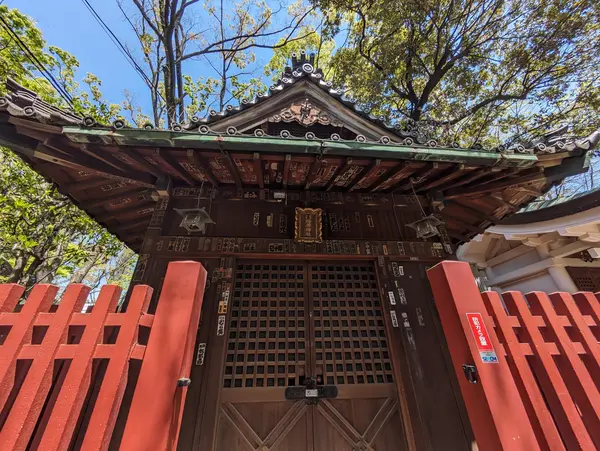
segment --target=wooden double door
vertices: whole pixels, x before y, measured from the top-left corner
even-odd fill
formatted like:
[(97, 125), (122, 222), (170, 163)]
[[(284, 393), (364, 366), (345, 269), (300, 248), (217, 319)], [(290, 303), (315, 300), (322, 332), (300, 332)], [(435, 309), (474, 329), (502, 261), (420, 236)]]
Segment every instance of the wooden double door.
[[(228, 316), (225, 362), (221, 373), (218, 415), (213, 445), (217, 451), (257, 450), (316, 451), (358, 450), (399, 451), (406, 449), (404, 428), (378, 288), (376, 273), (372, 262), (242, 262), (236, 264)], [(324, 384), (337, 386), (338, 396), (334, 399), (321, 399), (314, 405), (302, 400), (285, 400), (286, 387), (303, 385), (308, 377), (320, 378)]]

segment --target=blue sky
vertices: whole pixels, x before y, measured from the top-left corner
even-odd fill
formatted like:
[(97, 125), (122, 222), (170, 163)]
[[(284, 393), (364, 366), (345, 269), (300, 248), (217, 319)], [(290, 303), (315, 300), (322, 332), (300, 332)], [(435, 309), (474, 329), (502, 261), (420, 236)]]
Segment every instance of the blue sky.
[[(38, 27), (42, 31), (47, 44), (57, 46), (74, 55), (81, 62), (77, 78), (82, 79), (87, 72), (95, 74), (102, 82), (102, 91), (105, 99), (112, 103), (121, 103), (124, 97), (124, 90), (129, 91), (146, 114), (151, 115), (150, 97), (145, 84), (99, 25), (81, 0), (4, 0), (4, 4), (12, 8), (16, 8), (34, 19)], [(119, 39), (131, 49), (137, 51), (136, 38), (116, 4), (116, 0), (90, 0), (91, 4)], [(194, 77), (214, 75), (205, 61), (193, 61), (184, 68), (184, 72)], [(270, 60), (271, 50), (257, 51), (257, 68), (262, 67)], [(144, 67), (138, 51), (138, 63)]]
[[(141, 79), (101, 28), (81, 0), (5, 0), (4, 4), (18, 9), (34, 19), (41, 30), (48, 44), (57, 46), (74, 55), (80, 61), (79, 78), (83, 78), (86, 72), (90, 72), (98, 76), (102, 81), (102, 91), (106, 99), (113, 103), (120, 103), (123, 98), (123, 90), (126, 89), (132, 93), (142, 106), (145, 111), (150, 112), (149, 95)], [(134, 35), (128, 28), (121, 13), (116, 6), (115, 0), (90, 1), (99, 14), (121, 40), (134, 44)]]

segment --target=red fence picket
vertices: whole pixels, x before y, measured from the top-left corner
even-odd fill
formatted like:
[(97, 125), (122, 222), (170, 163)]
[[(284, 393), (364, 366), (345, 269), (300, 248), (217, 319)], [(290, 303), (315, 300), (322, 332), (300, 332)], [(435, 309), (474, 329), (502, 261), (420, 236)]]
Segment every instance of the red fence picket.
[[(479, 293), (469, 265), (461, 262), (443, 262), (430, 269), (428, 273), (435, 299), (467, 408), (480, 449), (542, 450), (600, 450), (600, 298), (600, 294), (584, 293), (552, 293), (532, 292), (524, 296), (519, 292), (507, 292), (500, 295), (495, 292)], [(477, 383), (469, 383), (464, 373), (463, 365), (473, 365), (477, 373)], [(483, 323), (480, 329), (472, 329), (467, 314), (478, 314)], [(489, 336), (492, 351), (482, 348), (482, 340), (486, 341), (485, 328)]]
[[(141, 285), (134, 288), (125, 313), (114, 313), (121, 291), (119, 287), (109, 285), (102, 287), (98, 299), (90, 313), (80, 313), (89, 293), (89, 288), (78, 283), (67, 287), (56, 312), (50, 313), (58, 288), (50, 285), (37, 285), (32, 290), (20, 311), (15, 312), (24, 288), (14, 284), (0, 285), (0, 450), (20, 451), (28, 448), (51, 451), (68, 450), (77, 436), (83, 436), (82, 445), (75, 448), (90, 450), (108, 450), (120, 408), (129, 409), (125, 431), (121, 439), (124, 449), (135, 449), (124, 444), (149, 440), (166, 450), (175, 448), (186, 389), (178, 386), (177, 379), (189, 377), (195, 336), (197, 330), (207, 273), (199, 262), (174, 262), (169, 265), (155, 316), (146, 313), (153, 289)], [(129, 364), (133, 360), (142, 360), (131, 407), (121, 405), (128, 381)], [(89, 420), (83, 421), (85, 400), (92, 389), (98, 389)], [(108, 361), (102, 379), (93, 379), (94, 361)], [(129, 424), (153, 424), (153, 429), (145, 431), (144, 440)], [(138, 342), (139, 327), (150, 328), (147, 346)], [(107, 332), (119, 330), (113, 344), (114, 335)], [(166, 339), (176, 346), (164, 346)], [(174, 404), (173, 400), (178, 397), (182, 401)], [(156, 386), (162, 391), (157, 395)]]

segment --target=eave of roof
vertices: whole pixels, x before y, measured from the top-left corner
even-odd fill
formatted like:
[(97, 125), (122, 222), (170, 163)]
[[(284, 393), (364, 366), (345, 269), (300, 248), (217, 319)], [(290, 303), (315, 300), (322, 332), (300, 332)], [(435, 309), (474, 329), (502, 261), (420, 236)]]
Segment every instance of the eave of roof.
[(600, 187), (586, 192), (579, 193), (569, 196), (547, 200), (533, 202), (519, 211), (518, 213), (502, 221), (501, 225), (508, 225), (529, 224), (537, 222), (546, 221), (581, 212), (600, 206)]
[(245, 151), (263, 153), (271, 153), (320, 154), (406, 160), (463, 163), (485, 166), (518, 167), (523, 168), (533, 166), (539, 160), (535, 154), (502, 153), (471, 149), (467, 150), (443, 147), (432, 147), (415, 145), (409, 146), (392, 143), (386, 144), (350, 141), (335, 141), (315, 139), (289, 138), (224, 135), (205, 135), (192, 133), (156, 130), (130, 129), (116, 130), (67, 126), (63, 128), (63, 134), (74, 142), (81, 143), (99, 143), (126, 146), (146, 146), (176, 148), (208, 149), (232, 151)]

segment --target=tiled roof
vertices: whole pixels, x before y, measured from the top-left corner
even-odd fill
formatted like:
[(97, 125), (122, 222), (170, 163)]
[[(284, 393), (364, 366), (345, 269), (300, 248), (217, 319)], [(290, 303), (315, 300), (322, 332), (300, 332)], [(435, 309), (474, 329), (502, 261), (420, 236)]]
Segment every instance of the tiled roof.
[[(483, 149), (479, 143), (468, 149), (461, 148), (458, 143), (439, 143), (432, 139), (428, 139), (422, 128), (422, 124), (409, 121), (402, 125), (391, 125), (382, 118), (374, 116), (363, 110), (356, 100), (345, 96), (344, 89), (334, 88), (331, 82), (324, 80), (322, 70), (314, 67), (314, 55), (307, 56), (303, 51), (299, 56), (293, 56), (293, 66), (286, 68), (277, 83), (271, 86), (266, 94), (257, 96), (253, 101), (242, 101), (239, 106), (228, 106), (221, 112), (211, 110), (206, 118), (192, 117), (188, 123), (173, 125), (172, 131), (181, 131), (206, 135), (228, 135), (270, 137), (261, 128), (249, 133), (241, 133), (233, 127), (229, 127), (223, 132), (214, 131), (211, 126), (226, 118), (231, 117), (271, 98), (305, 80), (311, 82), (330, 96), (380, 128), (388, 131), (390, 135), (383, 135), (375, 142), (418, 147), (439, 147), (469, 150), (486, 150), (499, 153), (546, 154), (578, 150), (587, 151), (593, 148), (600, 140), (600, 129), (587, 137), (581, 138), (566, 135), (568, 128), (564, 127), (553, 131), (533, 141), (508, 148), (501, 146), (491, 149)], [(94, 128), (128, 128), (123, 120), (117, 120), (109, 127), (97, 123), (91, 118), (83, 118), (42, 101), (35, 93), (10, 80), (7, 84), (10, 94), (0, 98), (0, 111), (7, 111), (10, 115), (34, 120), (38, 122), (60, 126), (71, 125)], [(310, 130), (303, 136), (295, 136), (283, 129), (277, 137), (289, 139), (299, 138), (320, 140)], [(339, 135), (334, 132), (328, 140), (335, 141), (344, 141)], [(369, 141), (364, 135), (358, 135), (355, 140), (361, 142)], [(147, 124), (144, 129), (154, 129), (153, 125)]]

